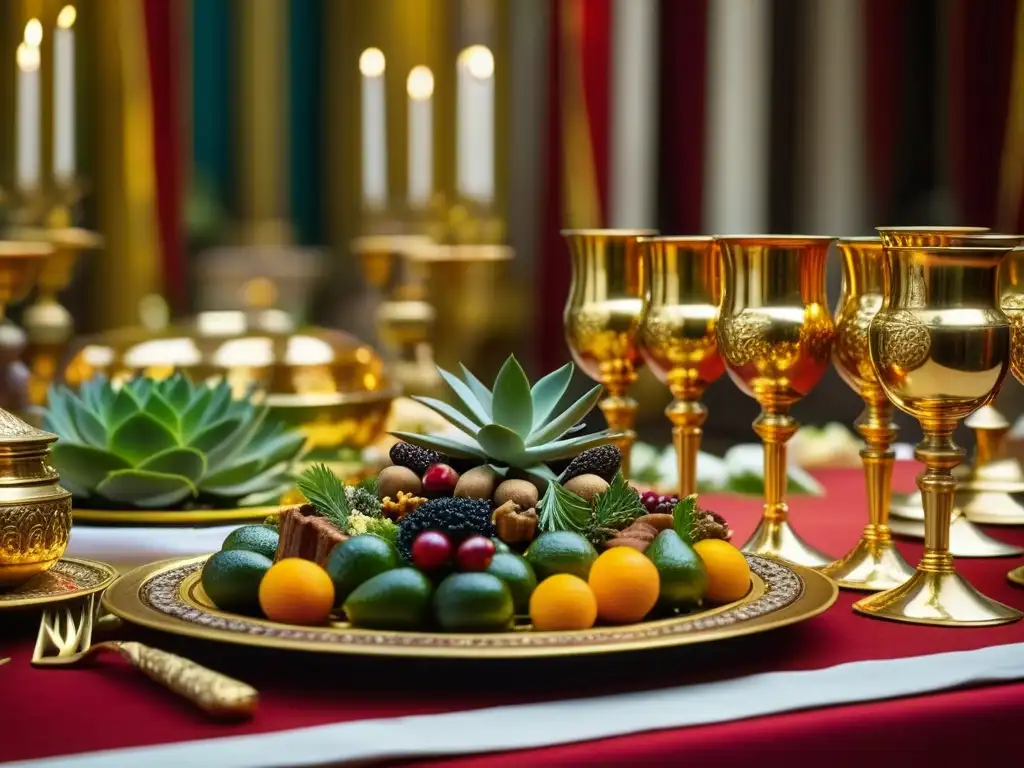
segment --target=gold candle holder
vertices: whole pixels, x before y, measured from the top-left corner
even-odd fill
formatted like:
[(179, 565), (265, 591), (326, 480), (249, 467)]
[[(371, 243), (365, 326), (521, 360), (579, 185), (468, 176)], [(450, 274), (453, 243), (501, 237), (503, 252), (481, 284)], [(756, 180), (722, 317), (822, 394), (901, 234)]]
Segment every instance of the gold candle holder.
[(673, 427), (672, 432), (677, 458), (680, 498), (696, 493), (697, 484), (697, 462), (703, 427), (708, 412), (701, 400), (706, 387), (724, 373), (724, 363), (718, 350), (717, 329), (723, 277), (720, 251), (713, 237), (656, 237), (641, 239), (644, 256), (644, 307), (639, 332), (642, 355), (657, 378), (667, 385), (674, 399), (665, 412)]
[(724, 258), (725, 287), (718, 332), (727, 371), (742, 392), (756, 399), (762, 410), (752, 427), (764, 444), (764, 510), (760, 524), (742, 549), (746, 552), (773, 557), (809, 567), (825, 566), (834, 560), (800, 538), (788, 522), (787, 487), (787, 443), (799, 426), (790, 414), (790, 407), (812, 390), (828, 368), (835, 330), (827, 304), (825, 277), (826, 259), (833, 237), (771, 236), (719, 237)]
[(869, 522), (856, 545), (846, 556), (821, 570), (844, 588), (874, 591), (889, 589), (904, 584), (915, 572), (895, 548), (889, 525), (889, 511), (895, 455), (891, 448), (898, 430), (892, 420), (893, 408), (879, 383), (870, 361), (868, 331), (870, 323), (882, 304), (884, 288), (882, 244), (880, 238), (852, 238), (839, 240), (837, 244), (842, 257), (843, 289), (835, 316), (836, 332), (833, 356), (837, 369), (843, 379), (864, 400), (865, 410), (854, 425), (866, 444), (861, 453), (867, 488)]
[(599, 404), (610, 429), (625, 434), (619, 445), (622, 455), (622, 472), (629, 477), (631, 447), (637, 438), (634, 429), (638, 402), (628, 395), (629, 387), (636, 381), (642, 360), (637, 334), (643, 307), (643, 259), (639, 238), (657, 235), (655, 230), (590, 230), (562, 230), (568, 245), (572, 261), (572, 282), (564, 313), (565, 338), (575, 361), (586, 374), (603, 385), (608, 394)]
[(1022, 618), (1021, 612), (985, 597), (957, 573), (949, 547), (949, 533), (956, 489), (952, 470), (963, 460), (964, 451), (951, 440), (958, 422), (985, 404), (1000, 385), (1010, 363), (1010, 325), (998, 305), (998, 264), (1017, 242), (996, 236), (964, 235), (943, 239), (943, 230), (879, 229), (885, 249), (885, 297), (869, 329), (871, 362), (886, 394), (898, 408), (918, 419), (925, 435), (914, 454), (926, 467), (917, 479), (925, 507), (925, 551), (914, 575), (905, 584), (858, 601), (853, 610), (869, 616), (912, 623), (948, 626), (985, 626), (1012, 622)]

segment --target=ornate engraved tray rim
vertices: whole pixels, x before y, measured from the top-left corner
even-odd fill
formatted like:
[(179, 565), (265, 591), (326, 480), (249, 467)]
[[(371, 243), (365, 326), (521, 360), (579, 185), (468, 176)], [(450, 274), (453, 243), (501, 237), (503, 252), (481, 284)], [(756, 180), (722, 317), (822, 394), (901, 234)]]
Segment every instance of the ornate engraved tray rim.
[(836, 600), (839, 588), (826, 577), (811, 570), (752, 555), (746, 555), (754, 576), (752, 590), (745, 599), (709, 611), (621, 627), (599, 627), (583, 631), (561, 632), (517, 631), (487, 634), (459, 634), (381, 631), (353, 628), (342, 622), (326, 627), (300, 627), (221, 612), (203, 603), (199, 575), (207, 556), (180, 558), (146, 565), (120, 577), (102, 598), (106, 610), (129, 622), (152, 629), (207, 640), (296, 651), (416, 657), (481, 658), (515, 658), (622, 652), (707, 642), (766, 631), (808, 619), (828, 609)]
[(100, 510), (73, 508), (72, 513), (74, 524), (87, 523), (118, 524), (133, 526), (146, 525), (157, 525), (210, 524), (255, 521), (261, 521), (269, 516), (280, 512), (282, 505), (246, 507), (232, 509), (212, 510), (184, 510), (172, 511), (150, 510)]
[[(108, 564), (92, 560), (66, 557), (61, 559), (45, 572), (35, 576), (28, 582), (5, 592), (0, 592), (0, 610), (28, 607), (78, 598), (104, 590), (112, 584), (117, 577), (117, 571)], [(78, 589), (56, 592), (24, 591), (38, 580), (44, 580), (57, 574), (75, 582)], [(86, 586), (78, 586), (87, 575), (92, 581)]]

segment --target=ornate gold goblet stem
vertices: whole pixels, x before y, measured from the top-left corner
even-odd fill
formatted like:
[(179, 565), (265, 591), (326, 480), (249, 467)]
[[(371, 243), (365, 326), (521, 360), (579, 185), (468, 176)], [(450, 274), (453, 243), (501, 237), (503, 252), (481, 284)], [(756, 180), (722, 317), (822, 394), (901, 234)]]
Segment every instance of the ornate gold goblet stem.
[(697, 492), (697, 465), (704, 423), (709, 412), (700, 400), (686, 398), (684, 393), (673, 391), (674, 400), (666, 410), (666, 414), (673, 425), (673, 442), (676, 453), (679, 482), (678, 494), (681, 499)]
[[(629, 478), (631, 450), (637, 438), (637, 434), (634, 429), (638, 404), (636, 400), (624, 394), (615, 393), (608, 382), (601, 382), (613, 393), (600, 401), (598, 405), (605, 417), (609, 429), (622, 433), (624, 437), (616, 443), (620, 449), (622, 456), (621, 471), (625, 477)], [(631, 381), (636, 379), (635, 373)]]

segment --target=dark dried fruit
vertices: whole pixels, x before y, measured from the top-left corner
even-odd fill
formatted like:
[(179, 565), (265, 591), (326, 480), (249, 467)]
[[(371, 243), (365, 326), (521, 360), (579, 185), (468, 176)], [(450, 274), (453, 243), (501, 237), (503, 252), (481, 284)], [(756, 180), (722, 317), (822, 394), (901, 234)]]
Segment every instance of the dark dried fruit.
[(400, 521), (396, 545), (402, 555), (408, 560), (411, 555), (412, 544), (418, 534), (428, 530), (440, 531), (448, 535), (454, 546), (475, 533), (489, 538), (495, 535), (495, 529), (491, 519), (491, 506), (489, 501), (454, 497), (443, 497), (426, 502), (415, 511), (408, 514)]
[(573, 459), (565, 470), (560, 479), (563, 485), (571, 479), (584, 474), (595, 474), (610, 484), (621, 467), (622, 456), (620, 449), (614, 445), (605, 445), (586, 450)]
[(435, 451), (418, 447), (405, 442), (399, 442), (392, 446), (389, 455), (393, 464), (410, 469), (420, 478), (431, 465), (447, 463), (447, 458)]
[(690, 538), (692, 543), (705, 539), (715, 539), (730, 540), (732, 533), (725, 519), (720, 515), (710, 510), (703, 509), (698, 507), (694, 514)]

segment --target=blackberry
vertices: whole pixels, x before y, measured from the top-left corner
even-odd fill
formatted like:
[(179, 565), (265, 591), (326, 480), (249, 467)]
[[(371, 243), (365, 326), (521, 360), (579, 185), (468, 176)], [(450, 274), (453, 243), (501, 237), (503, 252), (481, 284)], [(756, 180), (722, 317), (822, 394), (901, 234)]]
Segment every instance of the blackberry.
[(478, 534), (491, 539), (495, 534), (495, 528), (492, 522), (491, 507), (490, 501), (456, 497), (443, 497), (429, 501), (407, 515), (399, 522), (396, 546), (404, 558), (411, 561), (411, 551), (413, 542), (420, 533), (429, 530), (441, 531), (451, 537), (454, 547), (470, 536)]
[(399, 441), (391, 449), (389, 455), (393, 464), (407, 468), (413, 471), (416, 475), (421, 477), (430, 466), (437, 464), (443, 464), (448, 463), (447, 457), (435, 451), (418, 447), (408, 443)]
[(571, 461), (562, 474), (560, 480), (563, 484), (575, 477), (586, 474), (595, 474), (610, 484), (621, 467), (622, 456), (620, 449), (614, 445), (605, 445), (589, 449), (583, 452)]

